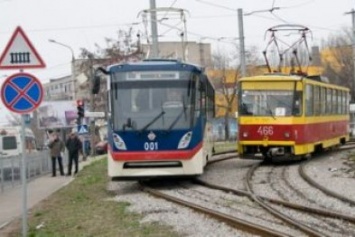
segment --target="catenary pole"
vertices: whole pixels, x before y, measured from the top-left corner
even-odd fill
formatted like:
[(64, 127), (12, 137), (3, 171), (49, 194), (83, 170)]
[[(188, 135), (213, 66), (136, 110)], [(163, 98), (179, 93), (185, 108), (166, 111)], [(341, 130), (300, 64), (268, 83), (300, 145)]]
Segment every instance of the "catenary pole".
[(351, 12), (352, 16), (352, 43), (353, 61), (353, 77), (352, 92), (351, 101), (354, 102), (355, 102), (355, 12), (353, 8)]
[(71, 61), (71, 76), (72, 90), (72, 100), (75, 100), (76, 98), (76, 83), (75, 78), (76, 80), (76, 73), (75, 75), (76, 70), (75, 65), (75, 59), (74, 50), (68, 45), (57, 41), (52, 39), (49, 39), (49, 42), (54, 43), (58, 45), (60, 45), (70, 50), (72, 56)]
[(159, 54), (158, 49), (158, 37), (157, 20), (157, 16), (156, 5), (155, 0), (150, 0), (150, 10), (151, 22), (152, 40), (152, 51), (151, 58), (157, 58)]
[(238, 18), (239, 32), (239, 36), (240, 46), (239, 44), (240, 50), (240, 58), (241, 72), (241, 76), (244, 77), (246, 76), (246, 69), (245, 52), (244, 37), (243, 20), (243, 10), (239, 8), (238, 11)]
[(347, 14), (351, 14), (352, 16), (352, 45), (353, 63), (353, 79), (351, 91), (351, 102), (354, 103), (355, 101), (355, 10), (353, 9), (349, 12), (344, 13)]

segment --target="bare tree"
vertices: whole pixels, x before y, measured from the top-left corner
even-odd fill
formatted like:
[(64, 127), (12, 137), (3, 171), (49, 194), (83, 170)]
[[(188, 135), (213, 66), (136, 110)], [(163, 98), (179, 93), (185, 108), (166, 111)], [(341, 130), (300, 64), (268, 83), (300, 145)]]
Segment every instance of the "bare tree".
[[(141, 49), (139, 39), (135, 42), (132, 39), (132, 29), (126, 32), (122, 30), (118, 31), (118, 39), (106, 38), (105, 40), (106, 46), (101, 46), (96, 43), (94, 52), (89, 51), (88, 49), (82, 48), (81, 53), (82, 62), (79, 67), (80, 67), (80, 71), (84, 73), (89, 80), (81, 85), (79, 89), (89, 92), (85, 98), (83, 98), (86, 102), (90, 102), (91, 84), (95, 69), (100, 66), (103, 67), (107, 66), (111, 64), (120, 63), (128, 61), (140, 59), (142, 55), (141, 54)], [(100, 91), (98, 94), (94, 95), (94, 107), (90, 110), (106, 111), (106, 107), (107, 95), (106, 89), (104, 85), (106, 84), (105, 77), (102, 77)]]
[[(217, 72), (210, 78), (213, 83), (217, 93), (221, 94), (223, 99), (220, 101), (217, 100), (216, 108), (217, 114), (223, 114), (225, 122), (225, 138), (227, 141), (230, 137), (230, 129), (229, 118), (235, 118), (235, 113), (237, 109), (237, 99), (236, 97), (238, 88), (237, 87), (238, 80), (241, 76), (240, 59), (239, 51), (237, 45), (235, 49), (230, 52), (219, 51), (213, 54), (212, 57), (213, 69)], [(260, 64), (261, 60), (260, 56), (263, 54), (257, 52), (259, 52), (257, 47), (251, 47), (245, 53), (247, 68), (247, 74), (250, 75), (256, 74), (260, 74), (260, 70), (257, 64)]]
[(223, 114), (224, 118), (224, 122), (225, 138), (227, 141), (230, 137), (230, 129), (229, 118), (235, 118), (236, 104), (237, 79), (239, 76), (239, 68), (232, 68), (230, 65), (233, 59), (233, 55), (226, 52), (219, 51), (212, 55), (212, 63), (215, 73), (210, 79), (214, 85), (217, 96), (218, 94), (222, 95), (216, 104), (216, 110), (217, 114)]
[(347, 87), (352, 88), (352, 101), (355, 101), (354, 74), (354, 61), (352, 51), (352, 35), (350, 30), (344, 29), (342, 33), (338, 35), (330, 36), (327, 41), (324, 42), (323, 51), (323, 62), (324, 72), (323, 74), (329, 78), (330, 82)]

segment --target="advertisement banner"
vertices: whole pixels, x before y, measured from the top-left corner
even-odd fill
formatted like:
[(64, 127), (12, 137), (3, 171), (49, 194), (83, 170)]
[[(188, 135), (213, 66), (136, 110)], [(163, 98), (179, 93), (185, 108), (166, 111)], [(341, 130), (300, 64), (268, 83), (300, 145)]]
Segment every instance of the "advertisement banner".
[[(73, 127), (77, 127), (77, 106), (76, 101), (45, 101), (37, 108), (38, 120), (38, 127), (41, 129), (58, 128)], [(88, 120), (86, 117), (83, 121), (83, 124), (88, 124)]]

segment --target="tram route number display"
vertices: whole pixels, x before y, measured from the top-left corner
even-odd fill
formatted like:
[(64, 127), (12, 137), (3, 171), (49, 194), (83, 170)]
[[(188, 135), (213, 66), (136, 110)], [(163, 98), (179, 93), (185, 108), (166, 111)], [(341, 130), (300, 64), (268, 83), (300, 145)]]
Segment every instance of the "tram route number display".
[(148, 151), (149, 150), (158, 150), (158, 142), (145, 142), (144, 145), (144, 150)]
[(274, 129), (273, 126), (259, 126), (257, 130), (257, 133), (263, 136), (269, 136), (273, 135), (274, 131), (272, 130)]

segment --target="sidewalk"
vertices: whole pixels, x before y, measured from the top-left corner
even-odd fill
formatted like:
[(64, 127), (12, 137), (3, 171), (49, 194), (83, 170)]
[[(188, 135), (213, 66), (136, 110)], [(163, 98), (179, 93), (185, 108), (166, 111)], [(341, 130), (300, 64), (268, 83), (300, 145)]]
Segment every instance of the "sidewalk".
[[(41, 201), (48, 197), (53, 193), (65, 186), (75, 179), (73, 176), (59, 176), (53, 177), (49, 174), (37, 178), (31, 182), (27, 183), (27, 210), (31, 209), (34, 206)], [(17, 217), (21, 217), (22, 213), (22, 185), (18, 185), (18, 186), (12, 189), (8, 190), (3, 193), (0, 193), (0, 230), (4, 227)], [(88, 157), (86, 161), (81, 161), (79, 164), (79, 172), (84, 167), (89, 164), (102, 158), (104, 156), (98, 156), (94, 157)]]

